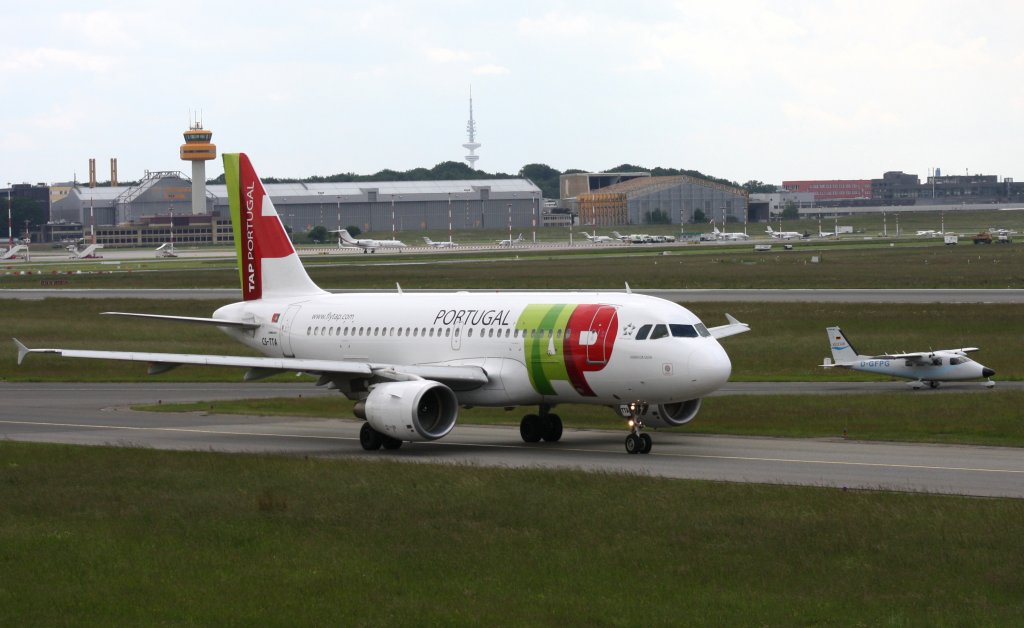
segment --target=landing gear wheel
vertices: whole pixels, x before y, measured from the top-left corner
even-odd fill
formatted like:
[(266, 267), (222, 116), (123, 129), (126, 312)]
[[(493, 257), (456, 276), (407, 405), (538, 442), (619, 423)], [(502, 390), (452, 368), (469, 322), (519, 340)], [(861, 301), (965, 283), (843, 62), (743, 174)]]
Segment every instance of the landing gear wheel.
[(393, 437), (387, 436), (383, 436), (383, 440), (382, 445), (385, 450), (396, 450), (402, 447), (403, 442), (399, 439)]
[(551, 442), (558, 442), (563, 434), (563, 427), (562, 422), (559, 416), (555, 414), (549, 414), (541, 417), (542, 431), (542, 437), (544, 441)]
[(938, 381), (929, 381), (928, 384), (930, 388), (935, 389), (939, 387), (939, 385), (940, 385)]
[(640, 437), (632, 433), (625, 438), (625, 448), (628, 454), (636, 454), (640, 452), (642, 446)]
[(523, 417), (520, 426), (520, 433), (524, 442), (531, 443), (535, 443), (541, 440), (543, 434), (540, 416), (529, 414)]
[(639, 435), (640, 443), (640, 449), (639, 453), (646, 454), (650, 452), (652, 448), (652, 439), (649, 434), (642, 433)]
[(360, 443), (363, 449), (369, 451), (374, 451), (380, 449), (384, 442), (384, 439), (382, 435), (371, 427), (368, 423), (364, 423), (360, 430)]

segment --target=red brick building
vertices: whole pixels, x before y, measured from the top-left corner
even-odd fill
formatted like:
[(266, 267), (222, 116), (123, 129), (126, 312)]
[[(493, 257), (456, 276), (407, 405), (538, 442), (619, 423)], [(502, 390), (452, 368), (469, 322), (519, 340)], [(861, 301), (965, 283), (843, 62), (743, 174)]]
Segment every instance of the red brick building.
[(793, 192), (805, 192), (814, 193), (816, 201), (847, 199), (872, 198), (872, 180), (808, 180), (806, 181), (783, 181), (782, 186), (785, 190)]

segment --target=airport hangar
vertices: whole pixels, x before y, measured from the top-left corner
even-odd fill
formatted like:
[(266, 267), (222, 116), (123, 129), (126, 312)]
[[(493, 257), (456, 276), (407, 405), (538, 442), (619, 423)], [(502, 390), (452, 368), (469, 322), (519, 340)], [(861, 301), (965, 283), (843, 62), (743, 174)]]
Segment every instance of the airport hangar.
[[(524, 229), (544, 224), (547, 217), (540, 189), (527, 179), (485, 179), (477, 180), (313, 183), (268, 183), (264, 184), (285, 225), (298, 234), (321, 224), (329, 229), (356, 225), (366, 234), (382, 236), (427, 230), (505, 228), (511, 223), (513, 228)], [(149, 173), (135, 186), (74, 186), (51, 203), (48, 241), (72, 236), (60, 230), (60, 225), (73, 225), (78, 237), (90, 235), (90, 225), (96, 225), (97, 243), (124, 246), (159, 244), (168, 241), (173, 211), (174, 237), (178, 243), (201, 242), (227, 243), (232, 240), (225, 184), (206, 186), (206, 214), (192, 214), (191, 179), (178, 171)]]
[[(577, 215), (577, 224), (588, 226), (644, 225), (652, 222), (691, 223), (697, 209), (719, 221), (743, 222), (747, 209), (747, 193), (742, 189), (686, 175), (657, 177), (642, 173), (580, 173), (564, 176), (559, 211), (552, 212), (539, 187), (526, 179), (317, 183), (269, 183), (265, 185), (285, 225), (299, 234), (321, 224), (329, 229), (356, 225), (366, 234), (387, 235), (430, 230), (499, 228), (528, 229), (534, 226), (568, 226), (568, 215)], [(97, 242), (109, 246), (155, 246), (170, 239), (172, 219), (175, 240), (180, 243), (226, 243), (232, 240), (225, 185), (206, 186), (206, 214), (192, 214), (192, 181), (181, 172), (149, 172), (136, 186), (69, 186), (51, 202), (49, 231), (40, 239), (49, 241), (90, 235), (90, 224), (96, 227)]]

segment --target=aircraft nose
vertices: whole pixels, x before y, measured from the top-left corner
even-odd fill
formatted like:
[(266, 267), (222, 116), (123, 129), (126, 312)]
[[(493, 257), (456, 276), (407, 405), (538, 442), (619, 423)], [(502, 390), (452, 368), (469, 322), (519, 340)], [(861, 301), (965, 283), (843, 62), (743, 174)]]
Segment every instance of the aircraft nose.
[(995, 375), (995, 371), (993, 369), (986, 367), (984, 367), (982, 371), (982, 376), (987, 378)]
[(702, 394), (707, 394), (723, 386), (728, 380), (731, 373), (731, 363), (725, 351), (716, 341), (708, 343), (703, 347), (692, 353), (689, 362), (689, 370), (694, 383), (703, 390)]

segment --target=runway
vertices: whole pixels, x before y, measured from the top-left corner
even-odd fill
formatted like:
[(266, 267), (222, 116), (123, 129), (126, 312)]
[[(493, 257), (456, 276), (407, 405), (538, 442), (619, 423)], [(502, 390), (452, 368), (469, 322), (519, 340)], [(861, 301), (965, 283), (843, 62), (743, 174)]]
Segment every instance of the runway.
[[(358, 443), (359, 421), (223, 415), (137, 412), (127, 408), (131, 404), (238, 398), (337, 394), (299, 384), (34, 384), (0, 383), (0, 439), (90, 445), (121, 445), (168, 449), (359, 458), (523, 468), (572, 469), (671, 478), (800, 485), (1024, 498), (1024, 454), (1016, 448), (864, 442), (835, 439), (795, 439), (688, 435), (684, 428), (653, 433), (655, 447), (650, 455), (630, 456), (623, 451), (624, 431), (568, 430), (558, 444), (524, 444), (516, 427), (458, 426), (448, 437), (436, 442), (407, 444), (399, 451), (363, 452)], [(862, 384), (847, 384), (844, 392), (874, 391)], [(743, 392), (744, 384), (730, 384), (724, 394)]]

